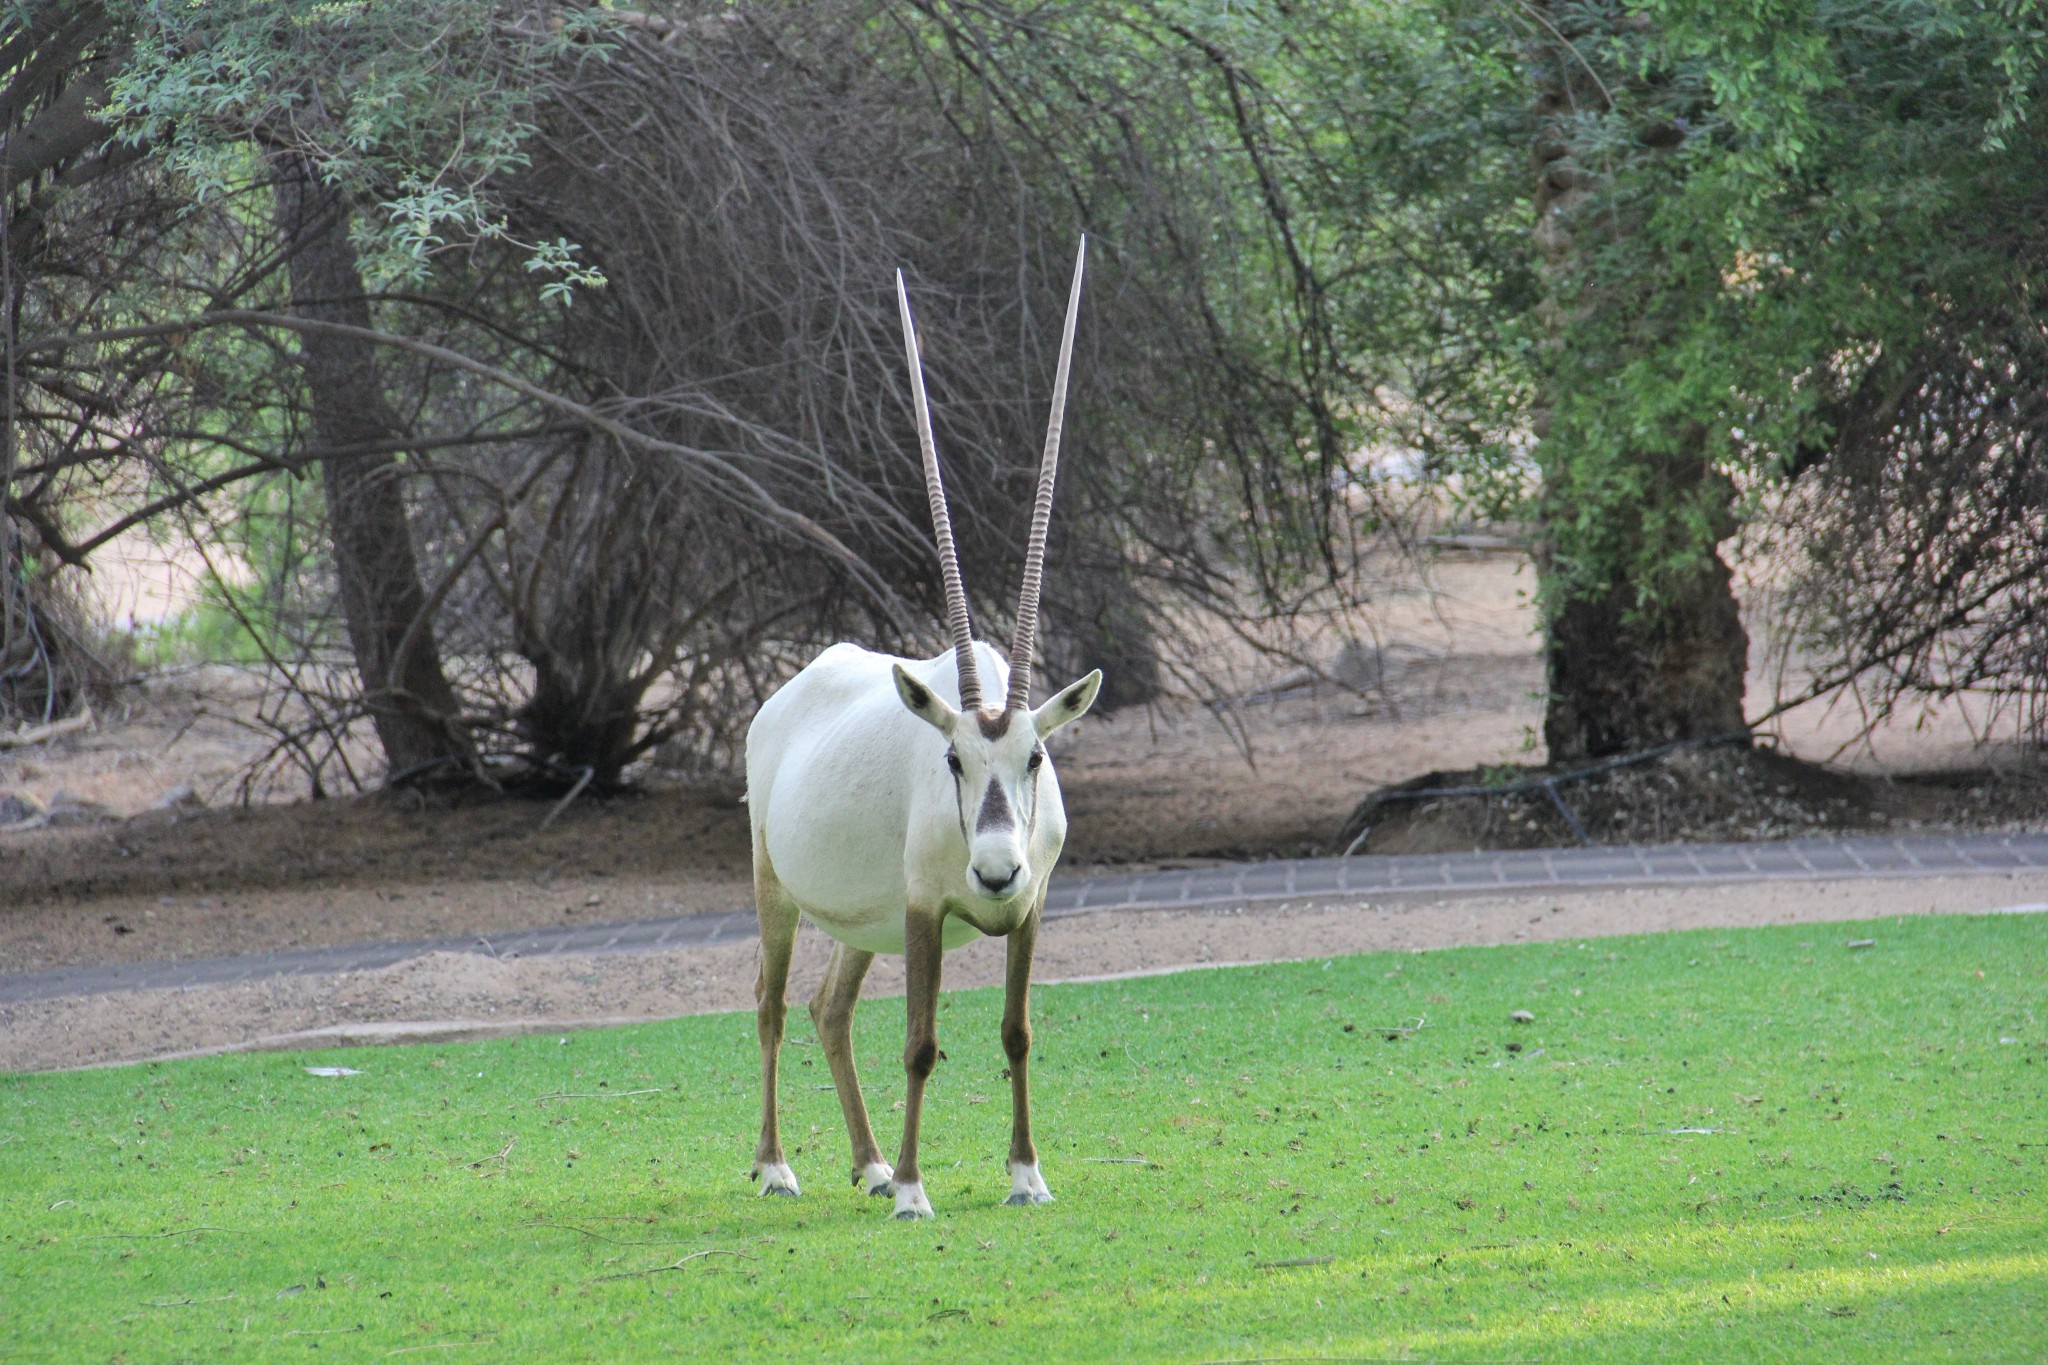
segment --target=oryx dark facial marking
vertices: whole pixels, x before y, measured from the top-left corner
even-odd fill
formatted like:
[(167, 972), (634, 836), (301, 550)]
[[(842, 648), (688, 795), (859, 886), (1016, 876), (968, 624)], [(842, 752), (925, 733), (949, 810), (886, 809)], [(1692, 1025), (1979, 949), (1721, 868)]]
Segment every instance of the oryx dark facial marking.
[(945, 756), (947, 765), (953, 779), (957, 821), (963, 843), (971, 845), (972, 840), (968, 830), (961, 780), (964, 768), (956, 749), (949, 746)]
[(983, 896), (1002, 898), (1011, 894), (1024, 879), (1026, 856), (1024, 844), (1028, 831), (1020, 830), (1016, 811), (1001, 770), (991, 769), (979, 800), (974, 832), (970, 840), (970, 879)]
[(991, 773), (980, 807), (975, 827), (977, 833), (1013, 828), (1015, 824), (1015, 818), (1007, 795), (998, 777)]

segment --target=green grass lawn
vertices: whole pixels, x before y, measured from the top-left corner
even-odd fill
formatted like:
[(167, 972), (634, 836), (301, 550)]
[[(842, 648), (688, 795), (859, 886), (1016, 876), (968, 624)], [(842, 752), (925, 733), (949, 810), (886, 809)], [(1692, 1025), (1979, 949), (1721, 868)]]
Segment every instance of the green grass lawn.
[[(1039, 990), (1034, 1077), (1042, 1161), (1057, 1204), (1004, 1209), (1007, 1103), (993, 991), (948, 996), (927, 1117), (926, 1181), (939, 1218), (913, 1225), (850, 1188), (839, 1114), (816, 1046), (787, 1048), (783, 1112), (803, 1199), (758, 1200), (746, 1179), (757, 1106), (752, 1016), (710, 1016), (607, 1032), (472, 1045), (235, 1057), (63, 1075), (0, 1077), (0, 1357), (70, 1361), (246, 1358), (515, 1360), (790, 1359), (1242, 1360), (1246, 1358), (2043, 1360), (2048, 1345), (2048, 919), (2017, 916), (1904, 920), (1352, 958)], [(858, 1036), (885, 1149), (894, 1142), (901, 1004), (865, 1005)], [(362, 1075), (316, 1078), (307, 1065), (352, 1065)], [(809, 1022), (793, 1009), (792, 1041), (811, 1043)]]

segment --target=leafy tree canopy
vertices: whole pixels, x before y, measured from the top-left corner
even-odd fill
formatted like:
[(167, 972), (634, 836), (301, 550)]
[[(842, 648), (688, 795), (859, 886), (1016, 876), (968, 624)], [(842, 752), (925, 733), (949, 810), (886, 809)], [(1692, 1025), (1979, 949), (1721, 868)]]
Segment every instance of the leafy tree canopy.
[(377, 204), (378, 214), (360, 219), (359, 244), (368, 273), (385, 282), (420, 283), (437, 254), (487, 241), (505, 241), (525, 252), (530, 269), (551, 276), (556, 293), (603, 282), (567, 240), (519, 241), (511, 236), (497, 187), (528, 164), (537, 111), (555, 89), (566, 64), (605, 58), (620, 19), (608, 6), (433, 0), (393, 4), (364, 0), (239, 0), (234, 5), (107, 0), (129, 52), (110, 88), (104, 114), (122, 143), (153, 148), (201, 201), (231, 193), (250, 179), (248, 144), (300, 153), (329, 179)]

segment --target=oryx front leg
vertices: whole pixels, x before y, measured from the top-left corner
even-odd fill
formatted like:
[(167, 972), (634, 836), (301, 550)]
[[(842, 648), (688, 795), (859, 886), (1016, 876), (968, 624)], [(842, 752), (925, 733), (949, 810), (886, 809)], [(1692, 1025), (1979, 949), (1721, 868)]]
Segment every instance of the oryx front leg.
[(926, 1083), (937, 1062), (936, 1017), (943, 950), (940, 914), (922, 915), (914, 909), (907, 916), (905, 945), (907, 1026), (904, 1059), (906, 1075), (905, 1119), (901, 1148), (894, 1175), (897, 1219), (931, 1218), (934, 1212), (923, 1190), (918, 1157), (919, 1130)]
[(851, 1039), (851, 1025), (862, 982), (875, 955), (837, 943), (810, 1009), (842, 1107), (852, 1147), (853, 1183), (871, 1196), (885, 1196), (894, 1194), (893, 1171), (883, 1158), (874, 1136), (860, 1087)]
[(760, 1195), (796, 1196), (801, 1192), (795, 1175), (785, 1161), (779, 1138), (778, 1109), (778, 1063), (785, 1022), (787, 979), (798, 921), (798, 910), (788, 902), (771, 876), (756, 872), (757, 913), (760, 929), (760, 963), (756, 986), (758, 1034), (761, 1052), (762, 1088), (762, 1123), (751, 1174), (761, 1182)]
[(1013, 1187), (1005, 1203), (1013, 1207), (1051, 1203), (1053, 1198), (1040, 1174), (1037, 1155), (1031, 1135), (1028, 1076), (1028, 1057), (1030, 1048), (1029, 995), (1033, 956), (1043, 899), (1009, 937), (1006, 964), (1006, 993), (1001, 1039), (1009, 1065), (1013, 1105), (1013, 1126), (1007, 1165)]

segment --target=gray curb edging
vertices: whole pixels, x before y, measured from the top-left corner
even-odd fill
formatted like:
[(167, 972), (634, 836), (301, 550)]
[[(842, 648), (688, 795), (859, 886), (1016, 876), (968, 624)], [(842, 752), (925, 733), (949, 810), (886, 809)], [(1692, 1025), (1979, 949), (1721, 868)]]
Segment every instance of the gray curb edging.
[[(1443, 855), (1369, 856), (1270, 861), (1190, 870), (1057, 878), (1047, 898), (1046, 918), (1099, 913), (1210, 908), (1264, 901), (1478, 895), (1545, 890), (2048, 872), (2048, 831), (2013, 834), (1799, 839), (1767, 843), (1597, 847)], [(383, 968), (435, 951), (483, 953), (507, 959), (668, 950), (749, 939), (755, 935), (755, 915), (748, 910), (602, 925), (557, 926), (414, 942), (300, 949), (225, 958), (119, 964), (0, 974), (0, 1005), (129, 990), (174, 989)]]

